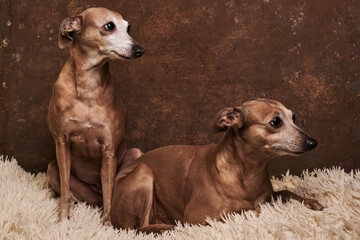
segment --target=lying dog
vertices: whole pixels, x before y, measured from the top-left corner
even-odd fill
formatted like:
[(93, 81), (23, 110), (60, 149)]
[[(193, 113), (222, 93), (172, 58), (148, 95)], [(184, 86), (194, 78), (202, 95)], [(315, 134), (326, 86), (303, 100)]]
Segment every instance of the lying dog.
[(196, 224), (205, 222), (206, 217), (217, 218), (224, 213), (252, 210), (259, 214), (260, 209), (259, 205), (270, 200), (272, 195), (281, 196), (283, 200), (294, 199), (304, 202), (306, 207), (316, 210), (322, 210), (323, 206), (316, 200), (306, 199), (288, 191), (274, 192), (267, 171), (269, 160), (279, 155), (298, 155), (313, 149), (317, 146), (317, 141), (295, 125), (295, 117), (293, 113), (277, 101), (266, 99), (258, 99), (243, 103), (242, 106), (225, 108), (217, 116), (214, 128), (215, 132), (227, 131), (218, 144), (214, 144), (202, 146), (168, 146), (151, 151), (145, 154), (128, 167), (119, 172), (115, 182), (111, 216), (113, 225), (120, 228), (137, 228), (142, 231), (150, 231), (154, 232), (173, 228), (176, 221)]
[[(57, 162), (51, 162), (48, 167), (48, 173), (52, 187), (61, 196), (60, 207), (60, 220), (69, 216), (70, 200), (85, 201), (93, 205), (104, 206), (103, 222), (110, 224), (110, 213), (113, 187), (117, 170), (126, 154), (125, 133), (126, 115), (122, 104), (115, 94), (115, 90), (112, 83), (109, 70), (109, 59), (128, 59), (140, 57), (145, 51), (127, 34), (129, 26), (119, 13), (103, 8), (90, 8), (80, 14), (65, 19), (60, 26), (58, 44), (60, 48), (70, 47), (70, 57), (65, 64), (53, 88), (53, 95), (50, 102), (48, 114), (48, 125), (56, 143), (56, 152)], [(138, 157), (139, 150), (132, 150), (127, 153), (126, 158)]]

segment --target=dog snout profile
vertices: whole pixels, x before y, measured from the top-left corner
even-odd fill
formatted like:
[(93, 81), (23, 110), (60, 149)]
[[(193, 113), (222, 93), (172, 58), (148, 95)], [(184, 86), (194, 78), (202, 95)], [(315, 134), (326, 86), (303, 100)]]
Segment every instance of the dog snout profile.
[(78, 15), (66, 18), (60, 25), (59, 38), (59, 47), (62, 49), (68, 46), (74, 46), (79, 47), (90, 55), (99, 55), (96, 53), (100, 52), (103, 59), (128, 59), (137, 58), (143, 55), (144, 51), (132, 38), (129, 34), (129, 24), (119, 13), (103, 8), (91, 8)]
[(141, 57), (144, 53), (145, 52), (143, 48), (138, 45), (135, 45), (133, 48), (133, 52), (134, 58), (136, 58)]
[(307, 145), (308, 150), (311, 150), (317, 147), (318, 143), (317, 140), (314, 139), (310, 137), (305, 141), (306, 143), (306, 147)]
[(258, 99), (253, 101), (248, 101), (241, 106), (223, 109), (219, 114), (214, 128), (214, 132), (224, 131), (230, 127), (235, 127), (245, 141), (251, 143), (255, 147), (262, 147), (264, 150), (264, 154), (266, 154), (270, 157), (281, 155), (297, 155), (302, 154), (313, 149), (317, 146), (317, 141), (304, 131), (297, 126), (295, 120), (295, 115), (291, 110), (286, 108), (285, 106), (278, 102), (265, 99)]

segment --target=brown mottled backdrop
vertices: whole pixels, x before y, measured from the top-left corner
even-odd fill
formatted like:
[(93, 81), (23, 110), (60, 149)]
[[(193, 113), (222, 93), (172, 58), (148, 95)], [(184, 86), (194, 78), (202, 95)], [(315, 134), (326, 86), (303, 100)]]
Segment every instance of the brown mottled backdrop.
[(60, 1), (0, 0), (0, 154), (14, 155), (25, 169), (35, 172), (45, 170), (48, 162), (55, 159), (54, 143), (46, 124), (47, 108), (52, 91), (52, 86), (68, 55), (67, 51), (57, 48), (57, 36), (59, 23), (65, 18), (92, 6), (103, 6), (120, 12), (132, 24), (131, 35), (147, 50), (143, 57), (137, 60), (112, 62), (111, 69), (117, 91), (127, 108), (129, 119), (127, 129), (128, 145), (146, 151), (169, 144), (204, 144), (214, 142), (221, 136), (212, 134), (211, 124), (216, 113), (223, 107), (237, 105), (250, 98), (263, 97), (277, 99), (297, 113), (298, 124), (312, 134), (320, 143), (317, 149), (310, 153), (299, 157), (283, 157), (272, 161), (270, 173), (279, 175), (289, 169), (298, 175), (305, 168), (340, 166), (348, 170), (360, 167), (360, 1), (336, 0), (319, 1), (309, 0), (220, 0), (216, 1), (206, 0), (156, 0), (100, 1), (70, 0)]

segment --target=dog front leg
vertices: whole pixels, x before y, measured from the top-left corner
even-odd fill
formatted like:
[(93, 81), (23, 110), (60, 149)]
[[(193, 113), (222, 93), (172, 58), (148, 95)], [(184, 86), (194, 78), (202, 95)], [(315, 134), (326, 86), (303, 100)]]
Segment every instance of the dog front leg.
[(292, 192), (285, 190), (277, 192), (276, 192), (272, 195), (276, 198), (280, 196), (281, 196), (282, 200), (283, 201), (287, 201), (291, 199), (297, 200), (298, 201), (303, 202), (306, 207), (313, 210), (320, 211), (324, 209), (324, 208), (318, 201), (314, 199), (310, 199), (304, 198)]
[(115, 156), (115, 151), (114, 151), (107, 146), (103, 145), (102, 148), (102, 160), (101, 175), (101, 179), (103, 198), (103, 209), (104, 211), (103, 216), (103, 220), (104, 224), (111, 226), (111, 218), (110, 213), (111, 207), (111, 203), (113, 192), (113, 188), (115, 180), (116, 173), (117, 167), (117, 160)]
[(70, 142), (66, 141), (64, 137), (59, 137), (56, 141), (56, 153), (57, 161), (59, 169), (60, 183), (60, 212), (59, 219), (61, 222), (63, 218), (68, 218), (70, 209), (70, 175), (71, 161)]

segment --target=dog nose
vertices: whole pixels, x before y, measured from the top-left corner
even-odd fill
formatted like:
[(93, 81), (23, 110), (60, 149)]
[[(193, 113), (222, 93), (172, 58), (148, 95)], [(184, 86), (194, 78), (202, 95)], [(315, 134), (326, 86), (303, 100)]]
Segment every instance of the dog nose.
[(141, 57), (145, 51), (144, 50), (144, 49), (137, 45), (133, 47), (133, 51), (136, 58)]
[(318, 144), (318, 143), (315, 139), (311, 138), (308, 138), (306, 141), (307, 148), (310, 150), (314, 149)]

